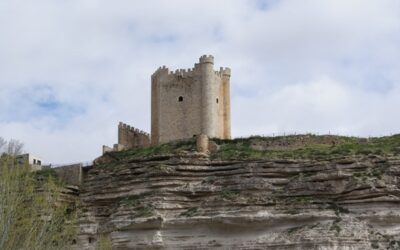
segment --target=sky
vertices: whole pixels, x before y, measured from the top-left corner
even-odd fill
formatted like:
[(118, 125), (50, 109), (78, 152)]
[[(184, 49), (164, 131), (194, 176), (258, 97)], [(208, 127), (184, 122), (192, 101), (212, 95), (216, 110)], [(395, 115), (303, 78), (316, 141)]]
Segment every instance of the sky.
[(150, 76), (160, 65), (166, 65), (172, 70), (192, 67), (204, 53), (215, 55), (215, 67), (231, 67), (232, 132), (234, 137), (299, 133), (334, 134), (357, 136), (380, 136), (400, 133), (400, 0), (204, 0), (200, 1), (178, 0), (151, 0), (143, 1), (121, 0), (110, 1), (100, 0), (0, 0), (0, 138), (22, 140), (26, 151), (41, 157), (47, 163), (58, 164), (92, 160), (100, 155), (102, 145), (111, 145), (117, 142), (117, 123), (122, 121), (150, 133)]

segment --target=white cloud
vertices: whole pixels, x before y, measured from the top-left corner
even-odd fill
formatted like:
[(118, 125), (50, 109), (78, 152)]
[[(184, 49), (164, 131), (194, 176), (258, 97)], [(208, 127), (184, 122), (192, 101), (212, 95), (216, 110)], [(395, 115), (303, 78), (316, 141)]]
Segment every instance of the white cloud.
[[(232, 68), (233, 131), (235, 136), (289, 132), (339, 133), (349, 135), (381, 135), (399, 132), (399, 126), (400, 62), (400, 2), (396, 0), (329, 0), (323, 1), (301, 0), (267, 0), (193, 1), (173, 0), (131, 1), (125, 0), (113, 1), (87, 0), (56, 1), (44, 0), (34, 1), (6, 0), (0, 2), (0, 136), (25, 141), (27, 150), (40, 155), (49, 162), (69, 162), (92, 159), (99, 154), (101, 145), (115, 143), (117, 122), (121, 120), (148, 131), (150, 126), (150, 75), (160, 65), (166, 64), (172, 68), (190, 68), (201, 54), (215, 54), (217, 67), (228, 66)], [(31, 92), (39, 97), (18, 101), (20, 91), (38, 88), (45, 85), (54, 97), (55, 104), (45, 103), (38, 112), (37, 101), (50, 94)], [(63, 113), (67, 107), (80, 107), (81, 111), (68, 116)]]
[[(315, 80), (308, 82), (289, 85), (267, 94), (261, 92), (255, 97), (251, 99), (244, 97), (237, 98), (233, 109), (237, 111), (234, 117), (234, 124), (241, 123), (242, 125), (237, 132), (244, 135), (259, 134), (264, 134), (268, 135), (290, 133), (313, 133), (326, 134), (330, 133), (354, 136), (380, 136), (400, 132), (399, 125), (400, 120), (398, 108), (400, 104), (399, 89), (394, 89), (388, 94), (383, 94), (363, 90), (327, 77), (321, 77)], [(243, 123), (243, 120), (252, 122)]]

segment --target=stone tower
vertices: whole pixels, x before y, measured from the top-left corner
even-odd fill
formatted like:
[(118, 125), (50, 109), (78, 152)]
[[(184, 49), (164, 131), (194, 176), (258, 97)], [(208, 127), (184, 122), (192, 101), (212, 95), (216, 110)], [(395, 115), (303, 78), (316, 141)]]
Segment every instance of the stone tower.
[(175, 140), (191, 138), (194, 136), (202, 134), (212, 138), (230, 139), (231, 135), (230, 120), (230, 77), (231, 73), (230, 69), (221, 67), (219, 71), (214, 71), (214, 57), (203, 55), (191, 70), (180, 69), (173, 72), (164, 66), (159, 68), (151, 77), (152, 84), (151, 89), (151, 143), (155, 145)]

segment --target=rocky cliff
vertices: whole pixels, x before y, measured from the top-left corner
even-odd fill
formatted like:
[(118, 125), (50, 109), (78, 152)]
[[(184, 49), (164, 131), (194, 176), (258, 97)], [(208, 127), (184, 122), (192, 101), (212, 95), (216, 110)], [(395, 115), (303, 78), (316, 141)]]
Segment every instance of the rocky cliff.
[(290, 140), (269, 141), (261, 139), (234, 142), (234, 146), (226, 141), (218, 141), (217, 151), (210, 155), (193, 152), (190, 145), (176, 147), (173, 151), (165, 150), (165, 146), (145, 151), (127, 151), (107, 154), (98, 160), (96, 165), (87, 173), (80, 194), (82, 215), (79, 220), (80, 232), (78, 243), (80, 249), (93, 249), (101, 237), (112, 241), (113, 249), (400, 249), (400, 159), (398, 155), (399, 143), (392, 140), (386, 148), (377, 141), (338, 139), (308, 143), (311, 139), (296, 139)]

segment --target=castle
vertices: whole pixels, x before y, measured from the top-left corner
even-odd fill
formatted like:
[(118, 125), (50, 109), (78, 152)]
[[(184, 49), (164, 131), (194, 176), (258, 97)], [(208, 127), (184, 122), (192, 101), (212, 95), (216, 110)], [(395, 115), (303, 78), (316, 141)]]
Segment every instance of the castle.
[(118, 143), (112, 148), (103, 145), (103, 153), (109, 151), (117, 151), (125, 149), (144, 147), (151, 145), (156, 145), (172, 141), (191, 138), (201, 135), (212, 138), (231, 139), (230, 92), (230, 82), (231, 70), (228, 68), (222, 68), (218, 71), (214, 71), (214, 57), (210, 55), (203, 55), (192, 69), (179, 69), (174, 72), (169, 70), (165, 65), (159, 68), (151, 75), (151, 135), (122, 123), (118, 125)]

